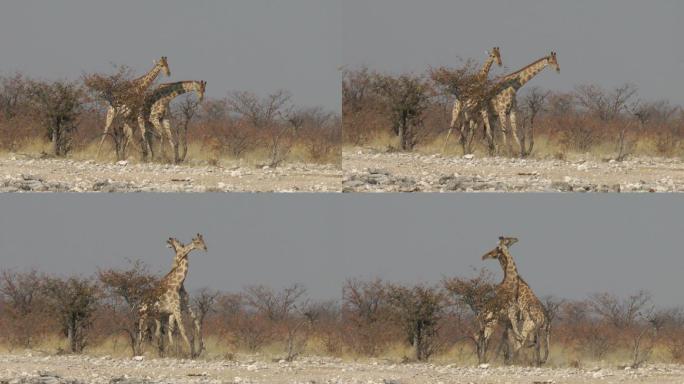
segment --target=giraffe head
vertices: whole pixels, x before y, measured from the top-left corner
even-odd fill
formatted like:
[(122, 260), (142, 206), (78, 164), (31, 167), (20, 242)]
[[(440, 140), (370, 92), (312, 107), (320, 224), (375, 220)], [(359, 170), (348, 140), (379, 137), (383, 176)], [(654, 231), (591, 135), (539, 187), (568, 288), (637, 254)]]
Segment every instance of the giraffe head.
[(552, 51), (548, 57), (548, 65), (554, 67), (555, 67), (557, 73), (560, 73), (560, 67), (557, 59), (557, 55), (555, 51)]
[(518, 239), (515, 237), (508, 237), (500, 236), (499, 239), (499, 244), (504, 246), (508, 248), (518, 242)]
[(206, 81), (202, 80), (193, 83), (194, 87), (194, 89), (197, 93), (200, 102), (203, 100), (206, 88)]
[(502, 61), (500, 53), (500, 49), (498, 46), (493, 48), (491, 54), (490, 52), (490, 57), (491, 57), (496, 60), (497, 65), (500, 67), (502, 66)]
[(203, 239), (202, 235), (198, 233), (194, 239), (193, 237), (192, 244), (194, 248), (195, 249), (207, 251), (207, 247)]
[(504, 250), (507, 249), (514, 244), (518, 242), (518, 239), (514, 237), (509, 237), (499, 236), (499, 243), (497, 247), (483, 255), (482, 260), (494, 259), (498, 259), (504, 255)]
[(177, 250), (183, 246), (181, 242), (178, 239), (171, 237), (167, 240), (167, 247), (172, 249)]
[(170, 70), (168, 63), (167, 57), (166, 56), (162, 56), (157, 64), (161, 65), (162, 69), (167, 77), (168, 77), (171, 75)]

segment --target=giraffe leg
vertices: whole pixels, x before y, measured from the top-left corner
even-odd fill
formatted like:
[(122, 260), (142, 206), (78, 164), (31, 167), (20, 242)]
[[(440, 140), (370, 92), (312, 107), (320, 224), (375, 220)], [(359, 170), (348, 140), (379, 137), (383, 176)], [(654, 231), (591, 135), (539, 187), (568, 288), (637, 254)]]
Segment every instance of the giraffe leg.
[(100, 152), (103, 144), (112, 125), (114, 119), (116, 115), (116, 109), (110, 105), (107, 110), (106, 115), (105, 127), (100, 141), (98, 147), (96, 154), (96, 158), (99, 158)]
[(481, 113), (481, 116), (483, 123), (485, 131), (485, 135), (488, 145), (488, 150), (490, 155), (493, 155), (496, 151), (496, 144), (492, 133), (491, 124), (489, 118), (489, 113), (484, 109)]
[(173, 336), (174, 331), (175, 333), (176, 321), (174, 314), (170, 314), (168, 318), (168, 324), (167, 328), (169, 344), (172, 346), (174, 345)]
[(179, 309), (177, 309), (172, 316), (175, 318), (176, 326), (177, 326), (184, 341), (189, 351), (191, 348), (191, 346), (186, 334), (185, 329), (183, 322), (181, 313)]
[(520, 155), (522, 158), (524, 148), (522, 148), (521, 143), (518, 137), (517, 132), (517, 115), (516, 110), (517, 109), (513, 108), (510, 113), (511, 134), (515, 143), (520, 150)]
[(133, 139), (134, 130), (128, 122), (124, 122), (123, 126), (125, 135), (125, 142), (122, 151), (122, 158), (126, 159), (126, 150)]
[(453, 109), (452, 110), (452, 116), (448, 132), (445, 139), (443, 151), (446, 151), (448, 140), (454, 128), (458, 125), (460, 121), (461, 109), (461, 103), (459, 100), (455, 100)]
[(485, 316), (483, 335), (485, 341), (485, 345), (487, 345), (496, 328), (498, 321), (494, 316), (494, 314), (490, 313)]
[[(203, 337), (198, 319), (190, 306), (187, 306), (188, 313), (193, 325), (193, 334), (194, 334), (191, 352), (192, 353), (192, 357), (196, 357), (200, 355), (203, 351), (204, 347)], [(196, 338), (199, 344), (197, 352), (195, 351), (194, 342)]]
[(144, 160), (148, 160), (148, 156), (154, 157), (153, 156), (150, 144), (147, 133), (146, 124), (145, 120), (143, 116), (139, 115), (137, 119), (139, 128), (141, 133), (141, 143), (143, 155)]
[(522, 343), (521, 347), (524, 346), (530, 336), (530, 335), (534, 335), (534, 331), (538, 328), (535, 323), (529, 316), (525, 315), (523, 321), (522, 328), (520, 334), (520, 342)]
[(164, 118), (162, 121), (163, 126), (165, 134), (169, 137), (168, 138), (174, 158), (174, 163), (178, 163), (180, 159), (179, 157), (178, 148), (172, 134), (171, 126), (170, 122), (168, 118)]
[(155, 341), (158, 343), (160, 341), (161, 337), (162, 324), (160, 320), (159, 319), (155, 319), (155, 330), (154, 335)]
[(509, 364), (512, 360), (514, 361), (518, 359), (519, 354), (522, 344), (510, 330), (510, 328), (507, 328), (506, 333), (506, 341), (505, 339), (506, 344), (507, 356), (504, 356)]
[(164, 156), (163, 143), (164, 137), (163, 133), (164, 129), (161, 120), (162, 116), (157, 112), (153, 112), (150, 116), (150, 120), (155, 129), (155, 133), (160, 137), (160, 141), (159, 156), (163, 158)]
[(519, 313), (517, 305), (511, 305), (507, 310), (507, 316), (509, 320), (513, 334), (518, 341), (522, 341), (523, 336), (518, 328), (518, 317)]
[(145, 325), (147, 322), (147, 315), (145, 314), (141, 314), (138, 323), (137, 337), (136, 344), (136, 353), (141, 353), (142, 351), (141, 349), (144, 337), (145, 331)]
[(501, 132), (503, 149), (504, 148), (508, 148), (507, 137), (507, 129), (508, 115), (507, 113), (503, 111), (499, 113), (499, 124)]
[(465, 138), (464, 149), (464, 154), (472, 153), (472, 141), (474, 136), (477, 129), (477, 123), (476, 121), (471, 119), (469, 122), (469, 125), (467, 133)]

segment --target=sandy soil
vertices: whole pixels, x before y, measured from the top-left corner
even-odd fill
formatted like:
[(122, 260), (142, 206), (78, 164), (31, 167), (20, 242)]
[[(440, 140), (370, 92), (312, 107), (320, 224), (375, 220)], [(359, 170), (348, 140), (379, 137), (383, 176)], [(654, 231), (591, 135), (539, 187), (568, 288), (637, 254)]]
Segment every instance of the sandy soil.
[(674, 365), (654, 365), (639, 369), (597, 368), (580, 369), (564, 368), (488, 367), (460, 367), (452, 365), (414, 364), (396, 364), (384, 362), (353, 363), (331, 358), (308, 357), (292, 362), (265, 362), (253, 359), (234, 361), (217, 360), (209, 361), (200, 361), (168, 359), (120, 359), (108, 357), (68, 356), (24, 355), (0, 355), (0, 382), (49, 383), (57, 384), (77, 381), (87, 383), (139, 383), (143, 382), (160, 383), (360, 383), (368, 384), (380, 383), (516, 383), (677, 383), (684, 383), (684, 366)]
[(99, 163), (92, 161), (86, 161), (55, 159), (29, 159), (14, 155), (0, 156), (0, 192), (44, 191), (99, 192), (136, 192), (140, 191), (159, 192), (204, 192), (253, 191), (276, 192), (324, 192), (341, 191), (341, 170), (336, 165), (302, 164), (286, 164), (276, 168), (261, 167), (233, 164), (223, 164), (219, 167), (206, 165), (178, 165), (147, 163), (136, 164), (123, 161), (116, 163)]
[(578, 158), (570, 161), (549, 159), (545, 160), (500, 158), (480, 158), (470, 155), (463, 157), (447, 157), (439, 155), (425, 155), (413, 153), (386, 153), (364, 148), (351, 148), (343, 151), (343, 191), (349, 192), (416, 191), (490, 191), (523, 192), (531, 191), (620, 192), (684, 192), (684, 162), (680, 159), (648, 158), (633, 158), (620, 162)]

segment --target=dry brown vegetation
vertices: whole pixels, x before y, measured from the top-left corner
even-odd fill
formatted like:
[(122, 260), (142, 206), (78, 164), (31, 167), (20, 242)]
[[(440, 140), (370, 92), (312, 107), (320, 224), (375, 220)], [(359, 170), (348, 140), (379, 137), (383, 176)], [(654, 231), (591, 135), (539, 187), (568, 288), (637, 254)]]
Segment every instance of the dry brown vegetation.
[[(292, 360), (303, 354), (320, 354), (345, 357), (385, 357), (404, 361), (429, 360), (469, 363), (502, 362), (505, 346), (501, 329), (492, 339), (492, 345), (484, 345), (482, 337), (483, 322), (482, 311), (497, 308), (492, 274), (484, 270), (470, 276), (446, 278), (437, 285), (411, 285), (391, 283), (377, 279), (369, 281), (350, 279), (343, 286), (341, 300), (319, 302), (309, 299), (306, 288), (296, 284), (277, 290), (261, 285), (249, 286), (235, 293), (200, 290), (192, 295), (190, 303), (200, 321), (203, 335), (199, 354), (228, 358), (238, 352), (263, 352), (280, 359)], [(128, 268), (103, 270), (93, 277), (59, 277), (32, 271), (4, 270), (0, 277), (0, 344), (9, 350), (36, 349), (74, 353), (97, 351), (124, 354), (156, 353), (149, 340), (136, 340), (137, 308), (153, 290), (159, 277), (141, 262), (133, 262)], [(625, 298), (603, 293), (592, 295), (584, 300), (561, 300), (548, 296), (542, 299), (552, 324), (551, 364), (576, 366), (595, 361), (609, 361), (635, 367), (654, 361), (684, 362), (684, 312), (680, 309), (657, 309), (648, 293), (640, 291)], [(529, 365), (531, 354), (528, 350), (516, 362)], [(181, 349), (174, 352), (185, 356)]]
[[(341, 163), (341, 117), (335, 113), (319, 108), (308, 108), (295, 105), (290, 94), (282, 90), (263, 97), (247, 92), (233, 92), (223, 99), (206, 98), (201, 104), (191, 95), (182, 96), (172, 103), (171, 120), (174, 139), (179, 145), (181, 161), (201, 161), (216, 164), (225, 158), (246, 160), (257, 165), (276, 166), (286, 161), (325, 163)], [(96, 147), (104, 128), (106, 107), (111, 100), (128, 100), (131, 106), (139, 105), (138, 96), (125, 94), (132, 77), (132, 70), (120, 66), (113, 74), (89, 74), (77, 81), (52, 81), (31, 79), (19, 73), (0, 78), (0, 151), (59, 157), (68, 156), (94, 160)], [(143, 147), (138, 141), (137, 123), (131, 124), (136, 131), (130, 147), (126, 148), (126, 134), (118, 122), (107, 136), (104, 150), (106, 159), (144, 158)]]
[[(532, 87), (524, 87), (518, 97), (518, 132), (522, 147), (511, 152), (525, 156), (563, 158), (572, 153), (591, 154), (622, 160), (631, 155), (676, 157), (684, 155), (684, 110), (665, 101), (646, 101), (639, 98), (636, 87), (628, 83), (608, 91), (596, 85), (578, 85), (573, 92), (560, 92)], [(461, 148), (457, 144), (459, 133), (455, 132), (447, 146), (445, 140), (449, 128), (454, 97), (470, 96), (478, 104), (484, 103), (496, 90), (496, 80), (477, 80), (474, 61), (469, 61), (460, 68), (436, 68), (417, 74), (391, 74), (378, 72), (363, 68), (344, 71), (343, 77), (343, 140), (345, 145), (376, 147), (387, 150), (416, 150), (429, 153), (442, 152), (449, 154), (477, 151), (487, 154), (491, 149), (481, 128), (471, 137), (462, 137)]]

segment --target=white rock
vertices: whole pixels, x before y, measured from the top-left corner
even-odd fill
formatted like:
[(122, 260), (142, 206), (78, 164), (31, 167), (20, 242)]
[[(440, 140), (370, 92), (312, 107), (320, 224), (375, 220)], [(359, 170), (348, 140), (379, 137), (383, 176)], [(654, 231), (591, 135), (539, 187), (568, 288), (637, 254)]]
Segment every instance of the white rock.
[(144, 356), (134, 356), (132, 359), (132, 360), (137, 361), (142, 361), (144, 360)]
[(465, 159), (470, 160), (474, 158), (474, 154), (467, 154), (462, 157)]

